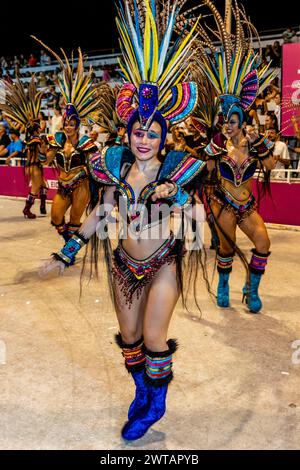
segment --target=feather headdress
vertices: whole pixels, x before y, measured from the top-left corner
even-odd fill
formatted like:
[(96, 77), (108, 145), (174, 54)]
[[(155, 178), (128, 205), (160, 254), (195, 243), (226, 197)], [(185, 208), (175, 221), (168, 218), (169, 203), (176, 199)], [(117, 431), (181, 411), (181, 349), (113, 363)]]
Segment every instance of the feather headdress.
[(198, 100), (196, 108), (195, 108), (191, 117), (194, 127), (201, 133), (206, 135), (210, 141), (210, 134), (216, 123), (219, 109), (216, 92), (207, 77), (195, 62), (192, 69), (190, 79), (196, 82), (198, 90)]
[(121, 122), (116, 112), (116, 102), (117, 96), (120, 90), (120, 86), (116, 86), (113, 88), (105, 82), (101, 82), (96, 88), (97, 95), (99, 99), (99, 106), (96, 111), (89, 114), (88, 119), (90, 123), (97, 124), (104, 128), (106, 132), (110, 133), (115, 133)]
[(122, 55), (120, 66), (124, 76), (127, 81), (121, 89), (117, 101), (117, 112), (120, 118), (128, 124), (128, 133), (133, 120), (139, 120), (143, 129), (147, 130), (154, 120), (158, 121), (163, 129), (162, 142), (166, 131), (166, 120), (174, 124), (186, 119), (192, 112), (197, 102), (197, 88), (195, 82), (182, 82), (183, 77), (187, 74), (189, 67), (189, 62), (192, 52), (193, 35), (197, 22), (188, 34), (179, 37), (171, 47), (171, 40), (179, 8), (184, 4), (185, 0), (166, 1), (144, 0), (124, 0), (124, 6), (120, 4), (116, 21), (120, 36), (120, 44)]
[[(226, 118), (233, 106), (238, 105), (243, 111), (247, 111), (253, 103), (256, 97), (276, 76), (277, 71), (269, 71), (269, 65), (262, 67), (260, 53), (254, 53), (252, 42), (253, 33), (259, 40), (257, 31), (248, 19), (244, 10), (239, 7), (236, 0), (232, 6), (232, 11), (235, 22), (235, 32), (228, 32), (226, 28), (226, 12), (224, 20), (211, 0), (203, 0), (203, 4), (208, 7), (213, 16), (216, 28), (214, 29), (204, 24), (198, 24), (196, 28), (198, 35), (196, 43), (198, 64), (212, 85), (218, 97), (221, 108)], [(220, 42), (221, 46), (217, 47), (216, 43)], [(190, 20), (192, 25), (195, 20)]]
[(12, 120), (20, 124), (30, 131), (31, 128), (38, 128), (39, 124), (39, 115), (41, 107), (42, 92), (36, 90), (35, 76), (32, 76), (28, 88), (28, 92), (18, 77), (15, 84), (2, 80), (1, 79), (0, 95), (1, 99), (0, 108), (5, 115)]
[(40, 40), (33, 36), (31, 37), (36, 40), (53, 55), (60, 65), (61, 71), (58, 78), (58, 83), (65, 105), (64, 119), (75, 119), (79, 126), (80, 121), (94, 111), (99, 105), (99, 97), (97, 96), (96, 87), (93, 86), (92, 79), (93, 70), (90, 68), (87, 74), (85, 74), (83, 56), (80, 48), (78, 48), (78, 61), (76, 69), (71, 65), (66, 55), (65, 51), (61, 49), (63, 59), (45, 44)]

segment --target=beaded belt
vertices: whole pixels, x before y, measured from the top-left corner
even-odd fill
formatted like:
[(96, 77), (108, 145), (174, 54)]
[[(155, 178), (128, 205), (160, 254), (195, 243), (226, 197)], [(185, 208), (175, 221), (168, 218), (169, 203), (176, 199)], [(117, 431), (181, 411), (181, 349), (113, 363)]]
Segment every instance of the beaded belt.
[(62, 181), (64, 180), (59, 179), (58, 183), (59, 187), (59, 192), (62, 192), (63, 194), (67, 194), (73, 191), (81, 184), (83, 180), (84, 180), (89, 177), (88, 176), (85, 170), (81, 170), (80, 172), (73, 177), (70, 181), (66, 182)]
[(164, 242), (162, 246), (149, 257), (143, 260), (137, 260), (129, 255), (124, 249), (120, 243), (117, 249), (119, 257), (135, 276), (137, 279), (141, 279), (149, 272), (154, 268), (157, 262), (159, 262), (169, 254), (172, 248), (175, 244), (176, 240), (173, 233), (172, 233), (170, 238)]
[(157, 250), (149, 257), (143, 260), (137, 260), (128, 255), (120, 243), (114, 252), (114, 256), (112, 272), (115, 280), (119, 287), (119, 291), (123, 294), (126, 302), (130, 307), (133, 301), (134, 294), (139, 298), (143, 288), (151, 282), (161, 267), (166, 264), (170, 264), (174, 262), (178, 256), (184, 253), (183, 250), (182, 243), (174, 237), (173, 232), (170, 238), (163, 243), (161, 247)]

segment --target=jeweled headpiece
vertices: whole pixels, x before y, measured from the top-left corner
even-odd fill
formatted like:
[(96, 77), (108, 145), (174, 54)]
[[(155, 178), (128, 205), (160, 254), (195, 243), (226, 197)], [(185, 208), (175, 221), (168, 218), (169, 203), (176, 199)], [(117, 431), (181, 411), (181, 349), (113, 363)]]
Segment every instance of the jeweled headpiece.
[(161, 149), (163, 148), (167, 132), (167, 120), (172, 124), (178, 123), (186, 119), (192, 112), (197, 103), (197, 88), (195, 82), (181, 82), (183, 76), (188, 72), (189, 66), (188, 60), (191, 56), (191, 46), (194, 40), (192, 36), (196, 25), (185, 37), (180, 36), (170, 48), (170, 43), (179, 7), (185, 2), (176, 0), (170, 8), (170, 2), (165, 1), (145, 0), (124, 0), (124, 7), (119, 6), (119, 16), (116, 20), (120, 36), (120, 45), (123, 57), (119, 64), (127, 82), (121, 89), (117, 99), (117, 112), (121, 120), (127, 124), (129, 139), (133, 124), (138, 120), (143, 130), (148, 130), (153, 121), (157, 121), (162, 127)]
[[(269, 65), (262, 67), (260, 54), (254, 52), (252, 44), (252, 32), (258, 37), (258, 33), (248, 19), (244, 10), (239, 8), (236, 1), (232, 6), (232, 11), (235, 22), (235, 32), (226, 31), (226, 17), (223, 19), (211, 0), (203, 0), (203, 4), (208, 6), (213, 15), (217, 30), (203, 26), (199, 22), (196, 28), (198, 35), (196, 42), (198, 52), (197, 61), (200, 67), (207, 77), (213, 87), (218, 98), (218, 102), (226, 121), (234, 111), (239, 114), (240, 120), (244, 118), (242, 114), (250, 108), (258, 94), (273, 80), (277, 73), (276, 71), (269, 72)], [(211, 32), (217, 41), (222, 43), (219, 48), (210, 38)]]
[(31, 77), (27, 92), (23, 84), (18, 77), (15, 83), (16, 84), (1, 80), (1, 100), (0, 108), (6, 116), (25, 127), (27, 136), (26, 138), (39, 128), (39, 115), (41, 107), (41, 101), (43, 92), (37, 91), (34, 76)]
[[(80, 121), (94, 111), (99, 105), (99, 98), (95, 87), (92, 81), (93, 70), (90, 66), (89, 72), (85, 75), (83, 63), (83, 56), (80, 48), (78, 48), (78, 62), (76, 71), (70, 63), (63, 49), (61, 50), (65, 64), (61, 57), (40, 40), (33, 36), (32, 37), (36, 40), (54, 56), (60, 65), (61, 71), (58, 77), (58, 84), (65, 104), (65, 108), (63, 114), (63, 118), (64, 122), (74, 119), (76, 122), (76, 127), (79, 127)], [(74, 73), (75, 73), (75, 77), (73, 78)]]

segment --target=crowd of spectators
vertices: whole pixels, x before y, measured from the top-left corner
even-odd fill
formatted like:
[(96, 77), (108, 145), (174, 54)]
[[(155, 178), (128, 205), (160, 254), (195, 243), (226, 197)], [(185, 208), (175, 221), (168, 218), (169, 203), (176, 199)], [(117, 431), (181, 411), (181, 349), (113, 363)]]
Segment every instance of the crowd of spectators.
[[(52, 60), (50, 56), (42, 49), (38, 57), (31, 53), (28, 58), (22, 55), (11, 57), (0, 57), (0, 78), (8, 80), (12, 80), (17, 77), (21, 78), (30, 78), (33, 72), (28, 70), (23, 70), (24, 68), (41, 67), (45, 67), (45, 70), (36, 73), (38, 87), (42, 88), (57, 84), (57, 75), (60, 68), (49, 70), (48, 71), (46, 66), (55, 65), (56, 62)], [(104, 80), (105, 81), (118, 80), (120, 77), (116, 64), (112, 64), (108, 65), (101, 65), (93, 67), (94, 73), (94, 83)]]
[[(285, 124), (281, 122), (281, 104), (280, 83), (277, 79), (257, 97), (249, 115), (247, 125), (254, 130), (265, 134), (274, 141), (278, 159), (276, 169), (300, 169), (300, 135), (298, 129), (298, 123), (294, 120), (295, 135), (287, 140), (281, 137), (282, 126)], [(59, 69), (47, 70), (47, 65), (53, 65), (51, 57), (42, 49), (38, 58), (32, 53), (27, 59), (22, 55), (7, 59), (2, 56), (0, 60), (0, 76), (10, 81), (15, 77), (9, 74), (8, 69), (13, 68), (20, 77), (31, 77), (32, 73), (28, 71), (22, 74), (19, 72), (22, 67), (29, 67), (42, 66), (46, 68), (36, 74), (37, 86), (44, 91), (43, 100), (43, 114), (41, 112), (42, 132), (53, 133), (62, 130), (62, 111), (64, 104), (57, 85)], [(15, 123), (7, 122), (0, 113), (0, 163), (3, 163), (3, 156), (10, 143), (20, 140), (22, 130)], [(93, 83), (104, 81), (113, 84), (114, 81), (120, 81), (120, 75), (116, 65), (103, 65), (93, 68)], [(281, 43), (277, 40), (271, 45), (267, 45), (263, 50), (262, 57), (266, 64), (272, 61), (272, 67), (281, 67)], [(92, 132), (91, 136), (101, 145), (105, 138), (103, 131), (95, 128), (91, 129), (82, 127), (82, 133), (88, 133)], [(281, 42), (286, 43), (295, 41), (296, 31), (290, 28), (283, 32)], [(278, 171), (274, 173), (274, 177), (281, 178), (286, 177), (286, 171)], [(300, 177), (299, 173), (293, 173), (293, 177)], [(21, 155), (22, 151), (17, 143), (18, 151)]]
[[(37, 54), (31, 53), (27, 56), (23, 54), (5, 57), (4, 56), (0, 57), (0, 75), (15, 78), (17, 75), (21, 77), (30, 77), (31, 73), (29, 72), (22, 73), (21, 69), (28, 67), (33, 67), (40, 66), (45, 67), (53, 64), (53, 60), (49, 54), (43, 49)], [(284, 44), (296, 41), (299, 32), (299, 28), (288, 27), (281, 35), (280, 40), (276, 40), (273, 44), (268, 44), (262, 50), (262, 58), (265, 63), (272, 61), (272, 65), (275, 67), (281, 67), (281, 44)], [(111, 65), (107, 66), (100, 66), (93, 69), (96, 71), (102, 70), (103, 80), (108, 81), (117, 74), (116, 67), (115, 65)], [(48, 82), (46, 86), (55, 82), (55, 78), (57, 71), (49, 73), (45, 73), (45, 77), (40, 78), (42, 82), (44, 81)]]

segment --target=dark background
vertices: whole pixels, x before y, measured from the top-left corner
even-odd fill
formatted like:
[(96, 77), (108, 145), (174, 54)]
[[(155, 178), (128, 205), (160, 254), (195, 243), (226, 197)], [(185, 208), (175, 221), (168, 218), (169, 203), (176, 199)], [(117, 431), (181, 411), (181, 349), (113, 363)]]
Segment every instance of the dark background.
[[(38, 54), (41, 48), (29, 36), (33, 34), (41, 39), (53, 48), (63, 47), (68, 52), (80, 46), (84, 52), (98, 51), (107, 49), (118, 48), (117, 32), (114, 19), (116, 11), (113, 0), (84, 1), (64, 0), (42, 0), (38, 2), (26, 0), (21, 3), (3, 0), (0, 9), (1, 14), (0, 31), (0, 56), (24, 54), (28, 57), (29, 53), (33, 52)], [(269, 0), (243, 0), (243, 4), (252, 22), (261, 33), (267, 30), (285, 29), (289, 26), (299, 29), (297, 7), (296, 0), (285, 0), (280, 8)], [(221, 9), (226, 0), (215, 0), (216, 6)], [(189, 4), (195, 5), (199, 4), (200, 0), (189, 0)]]

